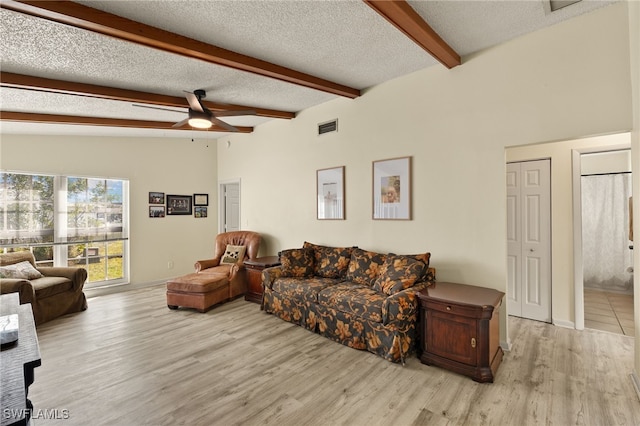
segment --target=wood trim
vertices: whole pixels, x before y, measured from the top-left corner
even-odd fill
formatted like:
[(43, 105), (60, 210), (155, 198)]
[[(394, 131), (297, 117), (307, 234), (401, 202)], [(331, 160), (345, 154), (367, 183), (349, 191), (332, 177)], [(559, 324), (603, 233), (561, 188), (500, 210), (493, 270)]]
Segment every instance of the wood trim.
[[(184, 130), (230, 132), (226, 129), (215, 125), (208, 129), (196, 129), (187, 125), (177, 128), (171, 127), (176, 123), (171, 122), (136, 120), (96, 117), (47, 114), (31, 113), (8, 111), (0, 111), (0, 120), (7, 121), (28, 122), (58, 124), (85, 125), (136, 128), (141, 128), (171, 130)], [(254, 127), (237, 126), (233, 126), (237, 128), (239, 133), (251, 133)]]
[(122, 17), (69, 1), (25, 1), (3, 0), (0, 3), (3, 8), (106, 35), (176, 54), (276, 79), (290, 83), (350, 98), (360, 97), (360, 90), (356, 89), (235, 52)]
[(368, 5), (411, 39), (449, 69), (461, 64), (460, 56), (447, 44), (407, 2), (403, 0), (362, 0)]
[[(130, 90), (44, 78), (4, 72), (0, 72), (0, 86), (14, 88), (68, 94), (135, 103), (140, 103), (163, 106), (188, 108), (187, 100), (183, 97), (176, 97)], [(256, 108), (252, 106), (225, 104), (203, 101), (204, 105), (214, 112), (254, 110), (257, 116), (287, 119), (295, 118), (295, 113), (291, 112), (260, 108)]]

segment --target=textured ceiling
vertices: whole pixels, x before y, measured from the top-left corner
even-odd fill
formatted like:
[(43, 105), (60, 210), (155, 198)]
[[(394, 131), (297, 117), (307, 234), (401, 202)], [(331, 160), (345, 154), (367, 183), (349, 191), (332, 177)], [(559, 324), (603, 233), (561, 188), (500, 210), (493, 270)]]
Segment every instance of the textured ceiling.
[[(83, 1), (78, 3), (240, 53), (361, 90), (430, 66), (443, 66), (365, 3), (359, 0), (261, 1), (138, 1)], [(294, 112), (334, 99), (336, 95), (162, 51), (6, 9), (0, 9), (0, 67), (5, 72), (182, 97), (185, 90), (205, 89), (210, 101)], [(614, 1), (583, 1), (550, 14), (548, 3), (541, 0), (502, 1), (450, 1), (408, 1), (413, 8), (462, 58), (462, 66), (466, 56), (525, 34), (607, 5)], [(186, 117), (186, 107), (175, 112), (135, 107), (126, 102), (39, 91), (2, 87), (0, 91), (0, 110), (10, 111), (177, 122)], [(192, 133), (178, 130), (122, 129), (73, 125), (33, 124), (1, 121), (2, 133), (56, 133), (170, 136)], [(235, 126), (256, 126), (272, 118), (244, 116), (223, 118)], [(211, 131), (197, 137), (220, 137), (226, 133)]]

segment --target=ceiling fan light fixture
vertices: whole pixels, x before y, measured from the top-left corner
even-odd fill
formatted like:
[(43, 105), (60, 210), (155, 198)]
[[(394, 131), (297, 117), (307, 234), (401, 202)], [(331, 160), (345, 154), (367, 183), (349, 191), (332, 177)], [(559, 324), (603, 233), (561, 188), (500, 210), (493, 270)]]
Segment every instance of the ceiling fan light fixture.
[(192, 127), (200, 129), (207, 129), (211, 127), (212, 127), (212, 123), (210, 120), (202, 118), (191, 118), (188, 120), (188, 124)]

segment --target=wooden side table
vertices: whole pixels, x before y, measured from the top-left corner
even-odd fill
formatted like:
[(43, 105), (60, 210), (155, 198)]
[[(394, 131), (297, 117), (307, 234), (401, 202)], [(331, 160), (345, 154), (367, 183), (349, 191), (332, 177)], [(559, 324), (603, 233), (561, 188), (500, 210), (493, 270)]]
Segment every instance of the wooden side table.
[(438, 366), (470, 377), (477, 382), (492, 382), (503, 356), (503, 351), (499, 344), (499, 310), (505, 293), (493, 289), (461, 284), (442, 282), (437, 282), (418, 293), (420, 308), (420, 334), (419, 355), (422, 363)]
[(262, 271), (267, 268), (280, 265), (280, 261), (278, 256), (266, 256), (250, 260), (244, 261), (245, 272), (247, 281), (247, 292), (245, 295), (245, 300), (257, 303), (261, 303), (262, 301), (263, 290), (262, 285)]

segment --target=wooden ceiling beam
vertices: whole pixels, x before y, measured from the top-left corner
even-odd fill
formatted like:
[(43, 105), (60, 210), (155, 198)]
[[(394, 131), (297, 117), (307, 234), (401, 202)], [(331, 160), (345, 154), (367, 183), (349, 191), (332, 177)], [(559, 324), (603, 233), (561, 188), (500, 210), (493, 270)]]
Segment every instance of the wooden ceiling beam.
[[(177, 128), (172, 127), (174, 123), (170, 122), (138, 120), (81, 116), (75, 116), (48, 114), (31, 113), (8, 111), (0, 111), (0, 120), (5, 121), (58, 124), (81, 125), (136, 128), (171, 130), (184, 130), (230, 132), (226, 129), (215, 125), (208, 129), (196, 129), (187, 125)], [(251, 133), (254, 127), (237, 126), (233, 126), (237, 128), (239, 133)]]
[[(0, 72), (0, 86), (5, 87), (73, 95), (120, 101), (172, 107), (188, 108), (187, 100), (183, 97), (176, 97), (143, 92), (95, 85), (64, 81), (4, 72)], [(289, 119), (295, 118), (295, 113), (291, 112), (260, 108), (242, 105), (221, 104), (203, 100), (205, 106), (215, 112), (253, 110), (257, 116), (274, 118)]]
[(368, 5), (401, 31), (445, 66), (450, 69), (461, 64), (460, 56), (439, 36), (417, 12), (404, 0), (362, 0)]
[(3, 8), (83, 29), (150, 47), (219, 65), (271, 78), (353, 99), (360, 96), (360, 90), (349, 87), (314, 76), (216, 46), (109, 13), (69, 1), (28, 1), (0, 0), (0, 4)]

